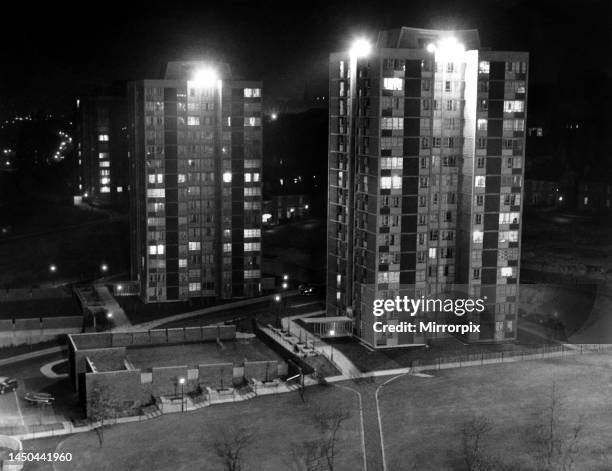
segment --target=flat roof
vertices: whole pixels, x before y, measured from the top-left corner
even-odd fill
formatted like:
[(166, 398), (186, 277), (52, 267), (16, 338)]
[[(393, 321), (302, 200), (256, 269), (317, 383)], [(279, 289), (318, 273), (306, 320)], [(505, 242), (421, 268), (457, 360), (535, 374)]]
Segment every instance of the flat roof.
[(252, 361), (273, 360), (284, 361), (282, 357), (256, 338), (245, 340), (222, 341), (222, 346), (215, 342), (196, 343), (177, 345), (160, 345), (141, 347), (128, 347), (126, 354), (127, 359), (135, 368), (144, 370), (155, 367), (174, 366), (186, 365), (190, 367), (195, 367), (200, 364), (229, 363), (240, 365), (245, 361)]
[(302, 318), (301, 320), (305, 323), (318, 323), (337, 322), (341, 322), (348, 321), (352, 323), (353, 319), (347, 316), (335, 316), (331, 317), (318, 317)]

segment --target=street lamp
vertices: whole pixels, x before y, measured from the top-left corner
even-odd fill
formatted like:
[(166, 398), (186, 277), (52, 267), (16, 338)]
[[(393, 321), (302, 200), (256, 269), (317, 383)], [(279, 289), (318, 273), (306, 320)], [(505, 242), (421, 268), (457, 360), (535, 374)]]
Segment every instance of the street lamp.
[(51, 264), (49, 267), (49, 271), (52, 273), (56, 273), (57, 271), (57, 266), (55, 264)]
[(103, 263), (100, 268), (103, 273), (106, 273), (108, 270), (108, 265), (105, 263)]
[(185, 379), (186, 378), (182, 377), (180, 378), (179, 379), (179, 383), (181, 386), (181, 412), (184, 412), (184, 389)]
[(289, 279), (289, 276), (286, 274), (283, 275), (283, 280), (286, 281)]
[(282, 288), (285, 289), (289, 288), (288, 287), (288, 283), (287, 282), (283, 282), (282, 284)]

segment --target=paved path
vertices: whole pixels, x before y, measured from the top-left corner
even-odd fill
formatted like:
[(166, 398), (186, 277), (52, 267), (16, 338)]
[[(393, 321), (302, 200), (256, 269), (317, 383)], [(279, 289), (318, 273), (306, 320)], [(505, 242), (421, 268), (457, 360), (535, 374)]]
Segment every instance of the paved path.
[[(229, 310), (273, 300), (276, 294), (237, 301), (210, 307), (170, 316), (148, 322), (112, 329), (118, 331), (138, 331), (154, 329), (162, 325), (191, 318), (222, 311)], [(288, 297), (299, 295), (299, 291), (295, 290), (286, 292), (283, 296)]]
[(100, 284), (95, 284), (94, 288), (105, 308), (107, 312), (112, 313), (113, 321), (116, 329), (122, 329), (131, 326), (131, 323), (128, 318), (123, 309), (109, 291), (106, 285)]

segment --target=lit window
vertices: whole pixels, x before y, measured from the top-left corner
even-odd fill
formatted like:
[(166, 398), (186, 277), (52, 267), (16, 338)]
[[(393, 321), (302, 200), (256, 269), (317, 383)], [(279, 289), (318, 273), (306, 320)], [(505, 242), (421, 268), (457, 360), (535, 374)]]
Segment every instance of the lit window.
[(403, 118), (393, 117), (383, 117), (381, 123), (381, 128), (384, 129), (393, 129), (400, 130), (404, 128), (404, 120)]
[(107, 152), (100, 152), (98, 155), (99, 159), (101, 160), (105, 160), (109, 159), (109, 153)]
[(524, 110), (524, 101), (520, 100), (505, 100), (504, 103), (504, 111), (507, 112), (523, 112)]
[(248, 183), (252, 181), (252, 174), (250, 173), (245, 173), (244, 176), (244, 180), (247, 184)]
[(394, 78), (384, 78), (383, 83), (383, 85), (384, 89), (389, 90), (403, 90), (403, 79), (396, 77), (392, 77)]
[(381, 183), (380, 185), (381, 189), (390, 189), (391, 187), (391, 177), (381, 177)]
[(244, 243), (244, 252), (259, 251), (260, 251), (261, 247), (259, 242), (250, 242), (248, 243)]
[(245, 88), (244, 91), (244, 97), (249, 98), (254, 98), (261, 97), (261, 89), (259, 88)]
[(100, 188), (100, 192), (103, 193), (110, 193), (110, 187), (108, 186), (103, 186)]
[(108, 142), (109, 140), (109, 135), (107, 134), (102, 134), (98, 135), (98, 140), (101, 142)]
[(484, 176), (476, 176), (475, 179), (475, 187), (484, 188), (485, 186), (486, 177)]
[(392, 183), (391, 187), (394, 189), (401, 189), (402, 187), (402, 177), (397, 175), (391, 177), (392, 179)]
[(110, 182), (110, 178), (106, 177), (104, 177), (100, 179), (100, 183), (103, 185), (108, 185)]
[(244, 229), (244, 238), (256, 238), (261, 236), (261, 230), (259, 229)]
[(223, 181), (226, 183), (230, 183), (232, 180), (232, 173), (230, 172), (227, 172), (223, 173)]
[(200, 124), (200, 117), (196, 116), (188, 116), (187, 120), (187, 124), (190, 126), (199, 126)]
[(189, 290), (190, 292), (199, 291), (201, 290), (201, 283), (199, 282), (190, 282), (189, 285)]
[(429, 254), (428, 254), (430, 259), (435, 259), (436, 257), (436, 248), (429, 248)]
[(490, 62), (488, 61), (480, 61), (479, 64), (479, 73), (485, 74), (489, 74), (490, 72)]
[(245, 279), (249, 279), (260, 278), (260, 270), (245, 270), (244, 273), (244, 277)]
[(165, 246), (162, 244), (158, 244), (157, 247), (157, 254), (161, 254), (160, 255), (164, 254), (165, 250)]
[(261, 126), (261, 118), (257, 117), (245, 117), (244, 120), (244, 126), (251, 127), (257, 126)]
[(223, 252), (231, 252), (232, 250), (232, 244), (230, 243), (224, 243), (223, 246)]
[(177, 177), (177, 182), (180, 183), (185, 183), (186, 179), (186, 175), (184, 174), (178, 174)]
[(119, 193), (122, 193), (123, 191), (123, 187), (121, 186), (117, 186), (116, 190), (118, 194)]
[(99, 167), (102, 168), (109, 168), (110, 166), (110, 162), (108, 161), (103, 161), (99, 162)]
[(187, 259), (179, 259), (178, 264), (179, 268), (183, 268), (187, 267)]
[(487, 129), (487, 119), (478, 119), (477, 122), (477, 129), (480, 131), (486, 131)]
[(483, 243), (483, 232), (481, 231), (474, 231), (473, 234), (473, 242), (478, 244)]
[(188, 248), (191, 252), (192, 251), (200, 250), (201, 246), (201, 244), (199, 241), (195, 242), (196, 241), (190, 241), (188, 244)]
[(514, 275), (514, 268), (512, 267), (502, 267), (501, 270), (501, 276), (504, 277), (513, 277)]

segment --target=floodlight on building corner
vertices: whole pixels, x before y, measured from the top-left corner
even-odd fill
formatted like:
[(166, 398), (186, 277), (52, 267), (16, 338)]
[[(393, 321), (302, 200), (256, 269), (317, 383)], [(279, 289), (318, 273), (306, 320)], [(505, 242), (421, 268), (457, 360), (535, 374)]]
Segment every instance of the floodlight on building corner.
[(196, 88), (211, 88), (215, 86), (219, 77), (217, 71), (211, 67), (206, 67), (196, 71), (191, 81), (192, 85)]
[(357, 38), (353, 43), (350, 50), (350, 55), (355, 58), (360, 58), (365, 57), (369, 55), (372, 49), (372, 45), (367, 39), (363, 38)]
[(440, 39), (437, 44), (431, 43), (426, 46), (427, 52), (435, 53), (438, 60), (451, 60), (454, 58), (460, 57), (465, 51), (465, 45), (458, 41), (456, 37), (449, 36)]

